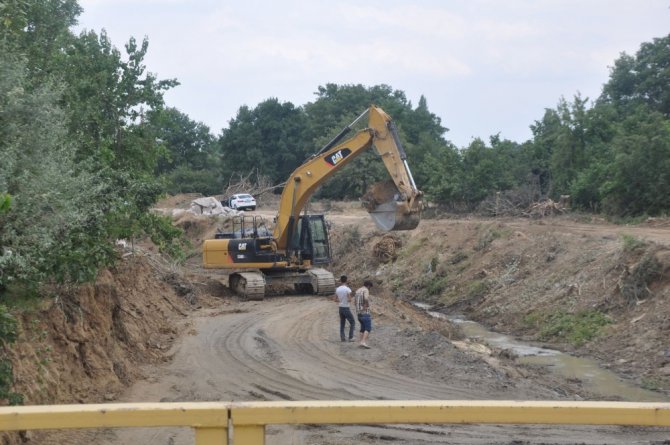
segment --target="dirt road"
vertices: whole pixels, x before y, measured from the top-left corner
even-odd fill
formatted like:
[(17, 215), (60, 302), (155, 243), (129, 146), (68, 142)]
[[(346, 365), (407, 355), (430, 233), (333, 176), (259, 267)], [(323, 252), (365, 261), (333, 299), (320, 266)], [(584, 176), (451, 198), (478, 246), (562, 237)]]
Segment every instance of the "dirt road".
[[(164, 367), (147, 369), (148, 379), (135, 384), (119, 401), (212, 401), (216, 400), (443, 399), (575, 399), (580, 390), (575, 384), (557, 381), (529, 370), (515, 369), (504, 363), (487, 363), (476, 353), (457, 349), (448, 339), (436, 331), (438, 321), (424, 319), (420, 312), (404, 316), (393, 303), (384, 304), (375, 311), (371, 350), (360, 349), (356, 343), (339, 342), (337, 311), (333, 302), (322, 297), (272, 297), (263, 302), (241, 302), (234, 299), (222, 301), (219, 307), (200, 310), (192, 320), (192, 326), (172, 350), (173, 360)], [(661, 443), (670, 436), (668, 431), (644, 432), (636, 428), (606, 427), (470, 426), (391, 425), (387, 426), (310, 426), (268, 427), (267, 444), (407, 443), (518, 444), (606, 444)], [(186, 429), (130, 429), (81, 432), (55, 436), (42, 443), (161, 444), (174, 445), (192, 443), (192, 432)]]

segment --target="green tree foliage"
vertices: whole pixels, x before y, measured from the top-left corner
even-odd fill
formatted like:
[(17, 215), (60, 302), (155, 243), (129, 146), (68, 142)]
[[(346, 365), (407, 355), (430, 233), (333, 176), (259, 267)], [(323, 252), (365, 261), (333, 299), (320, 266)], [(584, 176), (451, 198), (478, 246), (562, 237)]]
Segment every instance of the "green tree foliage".
[(670, 36), (642, 44), (636, 56), (622, 55), (616, 60), (609, 79), (600, 97), (590, 109), (586, 100), (577, 95), (571, 104), (562, 99), (555, 110), (546, 110), (544, 117), (533, 125), (533, 139), (529, 145), (529, 158), (532, 168), (541, 178), (543, 193), (554, 198), (561, 194), (572, 194), (574, 204), (585, 209), (603, 211), (616, 215), (662, 214), (668, 212), (667, 187), (668, 146), (670, 141), (667, 131), (670, 114), (670, 74)]
[(513, 154), (510, 150), (515, 150), (516, 146), (508, 141), (501, 141), (497, 136), (492, 138), (493, 145), (489, 147), (480, 139), (474, 139), (467, 148), (462, 151), (461, 155), (462, 163), (461, 167), (460, 196), (461, 200), (471, 208), (488, 196), (497, 191), (510, 189), (515, 183), (512, 173), (511, 165), (513, 160)]
[(88, 230), (101, 224), (104, 217), (100, 201), (103, 189), (93, 174), (79, 167), (75, 161), (75, 148), (68, 137), (65, 116), (57, 104), (61, 87), (56, 84), (46, 84), (31, 90), (26, 77), (27, 69), (20, 59), (0, 50), (4, 61), (0, 78), (0, 158), (4, 159), (0, 166), (0, 188), (13, 196), (12, 211), (0, 216), (0, 244), (4, 250), (0, 254), (0, 289), (15, 281), (22, 281), (34, 288), (49, 277), (61, 280), (82, 277), (79, 272), (72, 274), (72, 270), (88, 271), (89, 278), (97, 265), (107, 262), (107, 258), (97, 259), (84, 254), (70, 263), (63, 263), (58, 259), (80, 243), (94, 243)]
[(0, 193), (0, 214), (4, 213), (9, 211), (9, 209), (11, 206), (11, 197), (12, 196), (7, 193)]
[(434, 144), (437, 150), (433, 148), (423, 157), (423, 161), (418, 163), (416, 176), (417, 186), (426, 193), (427, 197), (436, 202), (454, 204), (462, 202), (462, 178), (463, 174), (460, 154), (456, 147), (450, 144)]
[(578, 93), (572, 103), (568, 103), (565, 99), (561, 98), (556, 109), (547, 109), (541, 121), (537, 121), (531, 127), (533, 134), (532, 149), (530, 153), (531, 170), (537, 174), (541, 181), (540, 186), (542, 192), (552, 196), (567, 192), (572, 182), (578, 174), (588, 163), (587, 135), (589, 126), (587, 108), (588, 99), (584, 99)]
[(83, 11), (76, 0), (1, 0), (0, 5), (0, 40), (9, 48), (26, 57), (27, 68), (31, 78), (43, 80), (49, 77), (57, 70), (54, 66), (60, 63), (63, 48), (67, 46), (71, 36), (69, 28), (77, 23), (76, 18)]
[(153, 74), (147, 73), (143, 61), (148, 49), (148, 42), (145, 38), (140, 46), (132, 37), (125, 46), (127, 58), (123, 58), (119, 50), (114, 47), (104, 31), (99, 36), (91, 30), (71, 39), (66, 51), (61, 72), (67, 85), (63, 100), (68, 104), (71, 133), (78, 137), (80, 157), (94, 160), (100, 165), (119, 170), (153, 174), (160, 153), (159, 148), (148, 129), (148, 123), (145, 115), (147, 111), (161, 109), (163, 105), (163, 92), (178, 84), (175, 80), (157, 80)]
[(273, 98), (262, 102), (252, 109), (246, 106), (240, 108), (235, 119), (231, 120), (228, 128), (224, 130), (218, 141), (223, 163), (222, 170), (226, 182), (233, 174), (246, 173), (256, 169), (260, 174), (271, 178), (274, 183), (284, 182), (293, 170), (313, 151), (307, 118), (303, 110), (288, 102), (282, 103)]
[(193, 121), (185, 114), (174, 108), (167, 108), (150, 112), (149, 117), (153, 134), (162, 150), (155, 172), (165, 180), (165, 190), (169, 193), (199, 192), (208, 195), (220, 193), (222, 188), (221, 165), (220, 157), (216, 150), (215, 139), (206, 125)]
[(634, 108), (641, 103), (645, 103), (651, 109), (664, 114), (666, 118), (670, 116), (670, 68), (670, 35), (660, 38), (656, 38), (651, 42), (644, 42), (634, 57), (624, 53), (616, 61), (611, 71), (609, 80), (603, 89), (602, 100), (611, 102), (620, 108), (629, 106)]
[(205, 169), (210, 165), (215, 155), (213, 144), (214, 138), (206, 125), (193, 121), (185, 114), (174, 108), (166, 108), (149, 113), (155, 135), (164, 149), (163, 155), (159, 161), (156, 170), (157, 174), (164, 174), (180, 166), (187, 166), (194, 169)]
[(0, 37), (4, 44), (9, 39), (19, 34), (21, 30), (27, 26), (27, 11), (29, 4), (29, 0), (2, 0), (0, 3)]
[(624, 119), (611, 143), (613, 158), (607, 169), (607, 175), (600, 188), (604, 209), (607, 213), (624, 216), (646, 214), (655, 215), (670, 210), (670, 122), (662, 113), (650, 110), (643, 105)]
[(314, 135), (318, 136), (336, 132), (343, 127), (342, 122), (349, 123), (372, 104), (378, 105), (398, 122), (402, 122), (404, 113), (411, 110), (411, 104), (407, 101), (404, 91), (394, 90), (389, 86), (383, 84), (370, 87), (366, 87), (360, 84), (352, 85), (338, 85), (330, 83), (323, 86), (319, 86), (316, 93), (316, 100), (303, 106), (309, 117), (310, 123)]
[(0, 294), (20, 287), (35, 290), (45, 283), (90, 280), (100, 267), (113, 261), (113, 241), (118, 237), (163, 233), (168, 241), (176, 235), (159, 220), (143, 216), (163, 190), (154, 174), (162, 150), (146, 114), (163, 108), (163, 92), (177, 83), (172, 80), (161, 81), (146, 71), (143, 61), (149, 46), (146, 39), (139, 45), (132, 37), (125, 46), (125, 57), (112, 44), (104, 33), (85, 32), (77, 37), (69, 31), (81, 9), (75, 0), (2, 1), (0, 8), (0, 71), (0, 192), (12, 195), (11, 211), (0, 214)]

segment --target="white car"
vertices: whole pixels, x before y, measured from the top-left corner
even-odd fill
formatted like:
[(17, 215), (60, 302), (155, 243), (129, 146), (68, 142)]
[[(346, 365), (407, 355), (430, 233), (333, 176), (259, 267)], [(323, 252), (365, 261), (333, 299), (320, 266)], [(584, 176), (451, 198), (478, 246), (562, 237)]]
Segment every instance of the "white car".
[(248, 194), (234, 194), (226, 201), (222, 204), (234, 209), (241, 210), (256, 210), (256, 200), (252, 195)]

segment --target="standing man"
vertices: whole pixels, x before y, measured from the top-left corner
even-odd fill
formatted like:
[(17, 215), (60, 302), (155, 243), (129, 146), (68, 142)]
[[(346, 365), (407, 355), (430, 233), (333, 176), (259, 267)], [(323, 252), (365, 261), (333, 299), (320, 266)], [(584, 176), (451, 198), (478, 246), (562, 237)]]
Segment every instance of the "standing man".
[(339, 306), (340, 328), (340, 333), (341, 341), (343, 342), (347, 340), (345, 336), (345, 327), (346, 321), (349, 321), (350, 326), (348, 340), (350, 341), (354, 341), (354, 337), (355, 321), (350, 308), (350, 304), (352, 299), (352, 291), (347, 285), (347, 275), (342, 275), (340, 279), (341, 285), (336, 289), (335, 294), (334, 301), (338, 302)]
[(370, 307), (370, 295), (369, 291), (374, 286), (370, 280), (365, 280), (363, 286), (358, 289), (355, 294), (355, 300), (358, 319), (360, 326), (360, 331), (359, 346), (369, 349), (370, 347), (367, 342), (372, 326)]

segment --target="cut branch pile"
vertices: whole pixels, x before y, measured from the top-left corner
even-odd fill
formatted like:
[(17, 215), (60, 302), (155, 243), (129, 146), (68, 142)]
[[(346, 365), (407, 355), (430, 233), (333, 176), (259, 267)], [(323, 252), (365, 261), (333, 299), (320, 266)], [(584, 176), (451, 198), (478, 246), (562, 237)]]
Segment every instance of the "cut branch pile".
[(528, 217), (533, 218), (539, 218), (565, 213), (569, 209), (568, 204), (568, 200), (562, 196), (560, 201), (558, 202), (548, 199), (532, 204), (523, 214)]
[(398, 255), (397, 250), (402, 246), (401, 240), (390, 234), (385, 234), (374, 246), (374, 253), (375, 257), (379, 259), (380, 262), (385, 263), (389, 262), (396, 259)]
[(284, 186), (286, 182), (280, 183), (282, 184), (273, 185), (271, 179), (267, 176), (261, 175), (257, 168), (243, 176), (240, 172), (234, 175), (229, 179), (229, 182), (223, 193), (226, 198), (239, 193), (248, 193), (257, 198), (270, 191)]

